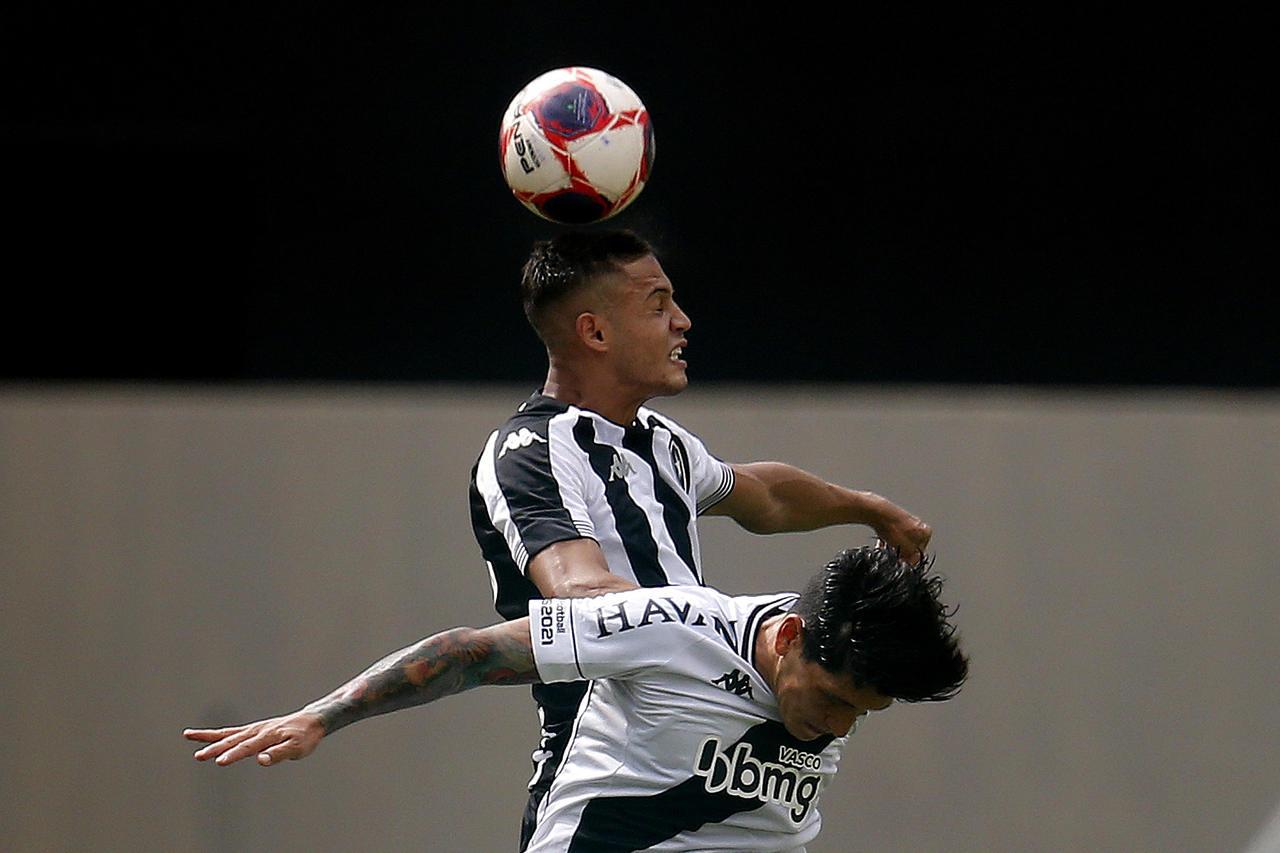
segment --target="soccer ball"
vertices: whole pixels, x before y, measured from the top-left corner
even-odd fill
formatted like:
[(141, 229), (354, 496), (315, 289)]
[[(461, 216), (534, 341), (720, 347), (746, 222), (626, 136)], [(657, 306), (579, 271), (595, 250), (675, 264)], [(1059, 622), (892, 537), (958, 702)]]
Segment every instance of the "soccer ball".
[(628, 206), (641, 192), (649, 178), (654, 158), (654, 136), (648, 112), (636, 94), (622, 81), (602, 71), (584, 67), (566, 67), (547, 72), (534, 79), (514, 97), (504, 116), (500, 134), (501, 163), (505, 180), (518, 200), (541, 217), (564, 224), (585, 224), (609, 218)]

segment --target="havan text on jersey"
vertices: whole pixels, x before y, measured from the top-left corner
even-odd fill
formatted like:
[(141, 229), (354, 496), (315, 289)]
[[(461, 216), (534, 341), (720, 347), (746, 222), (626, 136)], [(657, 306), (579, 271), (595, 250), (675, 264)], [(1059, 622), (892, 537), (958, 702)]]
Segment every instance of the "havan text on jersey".
[(736, 621), (726, 621), (716, 614), (708, 614), (694, 606), (693, 602), (669, 596), (654, 596), (641, 601), (635, 598), (621, 601), (617, 604), (599, 608), (595, 615), (598, 630), (596, 640), (655, 624), (678, 623), (698, 628), (712, 628), (731, 649), (736, 649), (735, 630)]

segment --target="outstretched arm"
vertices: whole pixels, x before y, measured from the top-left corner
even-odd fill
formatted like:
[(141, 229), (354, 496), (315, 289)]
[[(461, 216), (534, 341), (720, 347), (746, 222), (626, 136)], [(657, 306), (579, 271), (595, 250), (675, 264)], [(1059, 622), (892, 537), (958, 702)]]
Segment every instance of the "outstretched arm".
[(481, 629), (457, 628), (441, 632), (386, 657), (338, 689), (292, 714), (227, 728), (184, 730), (186, 738), (210, 744), (195, 753), (196, 760), (216, 759), (217, 764), (226, 765), (256, 754), (259, 764), (270, 765), (285, 759), (303, 759), (315, 749), (321, 738), (362, 719), (429, 702), (485, 684), (524, 684), (538, 681), (527, 617)]
[(923, 553), (931, 537), (932, 529), (919, 518), (877, 494), (853, 490), (831, 483), (793, 466), (776, 461), (732, 465), (735, 477), (733, 490), (724, 499), (707, 510), (707, 515), (728, 515), (749, 531), (757, 533), (799, 532), (839, 524), (864, 524), (870, 526), (885, 544), (898, 548), (904, 557), (914, 560)]

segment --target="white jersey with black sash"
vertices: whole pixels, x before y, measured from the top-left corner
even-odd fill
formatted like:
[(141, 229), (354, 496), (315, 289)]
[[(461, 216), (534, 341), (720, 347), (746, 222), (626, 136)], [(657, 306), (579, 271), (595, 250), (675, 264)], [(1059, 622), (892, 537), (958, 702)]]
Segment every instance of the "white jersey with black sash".
[[(670, 418), (641, 407), (633, 424), (622, 426), (595, 412), (534, 393), (503, 426), (491, 434), (473, 470), (470, 495), (473, 528), (488, 568), (496, 609), (507, 620), (526, 615), (529, 600), (542, 596), (526, 574), (529, 561), (548, 545), (567, 540), (590, 537), (600, 545), (611, 572), (645, 587), (703, 583), (696, 517), (730, 493), (734, 483), (732, 468), (709, 453), (701, 441)], [(543, 726), (543, 743), (534, 754), (535, 770), (531, 788), (550, 781), (561, 755), (568, 726), (586, 690), (581, 684), (534, 687)]]
[(846, 738), (825, 737), (805, 742), (790, 735), (782, 724), (775, 695), (753, 663), (759, 627), (770, 617), (788, 611), (797, 597), (794, 593), (732, 597), (704, 587), (673, 587), (660, 590), (642, 589), (585, 599), (557, 599), (530, 603), (531, 640), (540, 677), (547, 682), (593, 679), (574, 721), (569, 744), (546, 797), (542, 799), (530, 851), (620, 852), (637, 850), (798, 851), (818, 834), (821, 823), (816, 802), (835, 772)]

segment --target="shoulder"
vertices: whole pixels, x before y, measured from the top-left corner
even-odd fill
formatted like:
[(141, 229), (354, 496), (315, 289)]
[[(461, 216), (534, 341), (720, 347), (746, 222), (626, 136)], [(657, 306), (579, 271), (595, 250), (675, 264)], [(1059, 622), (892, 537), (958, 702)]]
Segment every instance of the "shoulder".
[(687, 449), (696, 457), (700, 458), (709, 454), (704, 441), (701, 437), (669, 416), (655, 411), (646, 407), (642, 407), (638, 410), (637, 419), (651, 429), (662, 429), (671, 435), (673, 442), (679, 445), (682, 450)]
[(788, 612), (794, 605), (799, 595), (793, 592), (781, 592), (765, 595), (736, 596), (731, 598), (734, 615), (735, 632), (740, 653), (745, 660), (753, 660), (754, 645), (761, 625), (773, 616)]
[(561, 401), (536, 393), (520, 405), (496, 432), (501, 436), (524, 429), (545, 434), (549, 423), (565, 416), (573, 417), (576, 407)]
[(641, 406), (637, 412), (637, 420), (650, 428), (662, 428), (674, 433), (689, 435), (689, 431), (684, 428), (673, 418), (646, 406)]
[(513, 451), (529, 447), (536, 444), (546, 444), (553, 439), (557, 431), (553, 428), (554, 424), (574, 421), (580, 412), (577, 408), (566, 403), (539, 394), (535, 394), (523, 403), (506, 421), (489, 435), (483, 453), (493, 454), (500, 458)]

